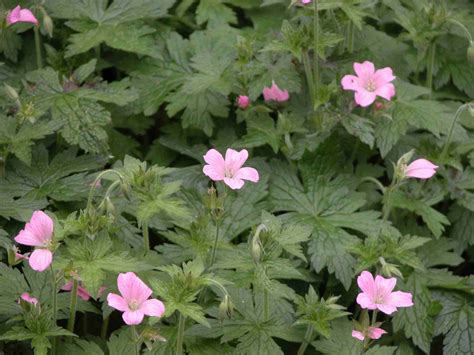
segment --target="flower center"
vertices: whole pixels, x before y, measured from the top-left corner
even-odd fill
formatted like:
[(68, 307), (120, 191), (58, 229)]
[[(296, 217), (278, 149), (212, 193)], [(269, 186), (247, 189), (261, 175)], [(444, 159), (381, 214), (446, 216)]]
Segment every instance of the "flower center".
[(376, 90), (376, 86), (374, 82), (375, 81), (369, 80), (368, 79), (365, 85), (365, 89), (370, 92), (374, 92)]
[(134, 300), (133, 300), (129, 302), (129, 307), (131, 311), (134, 311), (138, 309), (139, 308), (139, 304), (138, 301)]
[(230, 170), (228, 167), (226, 167), (224, 172), (225, 176), (225, 177), (230, 178), (234, 177), (233, 176), (233, 172), (232, 174), (231, 168)]

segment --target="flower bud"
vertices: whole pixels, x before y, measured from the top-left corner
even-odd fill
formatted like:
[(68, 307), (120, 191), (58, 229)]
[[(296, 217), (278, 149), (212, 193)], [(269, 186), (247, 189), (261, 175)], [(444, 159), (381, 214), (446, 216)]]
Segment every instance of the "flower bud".
[(237, 104), (239, 108), (244, 109), (248, 108), (250, 105), (250, 99), (248, 96), (244, 95), (239, 95), (237, 99)]
[(229, 319), (232, 318), (234, 309), (233, 303), (231, 302), (230, 297), (226, 294), (223, 299), (219, 306), (219, 310), (218, 317), (220, 321), (222, 321), (227, 318)]
[(19, 100), (19, 96), (17, 91), (12, 87), (5, 83), (4, 84), (5, 92), (6, 94), (10, 99), (14, 101), (18, 101)]
[(45, 33), (51, 38), (52, 38), (54, 25), (53, 26), (53, 22), (50, 16), (46, 14), (43, 17), (43, 28)]
[(105, 199), (105, 209), (106, 213), (109, 217), (113, 217), (115, 214), (115, 208), (109, 196), (108, 195)]
[(120, 186), (121, 190), (121, 191), (125, 197), (129, 200), (131, 199), (131, 190), (130, 186), (127, 182), (123, 181), (122, 181)]

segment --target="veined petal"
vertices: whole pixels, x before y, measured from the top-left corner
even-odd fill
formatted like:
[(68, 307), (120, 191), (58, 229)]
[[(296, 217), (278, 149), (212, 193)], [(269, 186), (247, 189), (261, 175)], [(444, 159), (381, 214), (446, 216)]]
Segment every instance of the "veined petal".
[(205, 162), (210, 165), (215, 166), (224, 166), (224, 159), (221, 153), (220, 153), (215, 149), (210, 149), (203, 157)]
[(372, 298), (367, 295), (369, 294), (363, 293), (359, 293), (357, 297), (356, 301), (360, 306), (361, 308), (373, 310), (377, 308), (377, 305), (374, 303)]
[(241, 168), (248, 158), (248, 151), (245, 149), (241, 150), (240, 152), (229, 148), (226, 152), (225, 159), (225, 164), (226, 170), (230, 172), (232, 176)]
[(395, 306), (388, 304), (377, 304), (377, 306), (376, 308), (382, 312), (389, 315), (397, 311), (397, 309)]
[(353, 75), (346, 75), (341, 79), (341, 84), (344, 90), (348, 90), (357, 91), (363, 88), (363, 86), (359, 78)]
[(368, 61), (364, 61), (363, 63), (354, 63), (353, 66), (354, 70), (359, 78), (364, 82), (368, 80), (368, 79), (372, 79), (375, 73), (375, 68), (373, 63)]
[(44, 244), (42, 240), (35, 235), (25, 230), (21, 230), (18, 235), (14, 238), (16, 242), (23, 245), (34, 246), (44, 246)]
[(219, 181), (223, 180), (225, 176), (224, 169), (211, 165), (205, 165), (203, 168), (203, 173), (207, 176), (214, 181)]
[(390, 278), (386, 279), (379, 275), (378, 274), (375, 278), (375, 280), (376, 292), (378, 296), (384, 298), (388, 297), (394, 288), (397, 282), (396, 278)]
[(391, 293), (388, 300), (388, 303), (396, 307), (409, 307), (413, 306), (412, 294), (407, 292), (397, 291), (392, 293)]
[(233, 190), (242, 188), (244, 184), (244, 180), (236, 178), (229, 178), (225, 177), (224, 180), (225, 184), (229, 186)]
[(35, 211), (32, 216), (28, 224), (26, 224), (25, 229), (28, 232), (32, 234), (39, 240), (42, 240), (43, 244), (47, 244), (51, 240), (53, 233), (54, 224), (52, 219), (48, 215), (42, 211)]
[(379, 87), (391, 82), (392, 81), (396, 79), (391, 68), (390, 67), (386, 67), (378, 70), (374, 72), (373, 80), (376, 86)]
[(395, 86), (392, 84), (390, 82), (379, 87), (375, 90), (375, 94), (385, 99), (390, 101), (395, 95)]
[(19, 21), (20, 21), (20, 17), (21, 7), (18, 5), (8, 13), (6, 20), (8, 25), (11, 25)]
[(122, 314), (122, 317), (124, 321), (127, 325), (137, 325), (141, 323), (143, 321), (144, 315), (141, 311), (137, 310), (135, 311), (127, 311)]
[(376, 293), (376, 289), (374, 279), (371, 273), (367, 271), (362, 271), (362, 273), (358, 276), (357, 281), (357, 283), (360, 289), (365, 293), (372, 296), (373, 297), (375, 297)]
[(370, 105), (375, 101), (376, 97), (376, 96), (375, 92), (370, 92), (366, 90), (360, 90), (355, 93), (355, 102), (359, 105), (363, 107), (366, 107)]
[(36, 25), (38, 25), (38, 21), (31, 11), (28, 9), (22, 9), (20, 12), (20, 17), (19, 21), (22, 22), (27, 22), (32, 23)]
[(109, 293), (107, 296), (107, 301), (109, 306), (123, 312), (128, 311), (129, 311), (129, 308), (127, 303), (124, 299), (123, 297), (114, 293)]
[(376, 327), (369, 327), (368, 332), (368, 334), (369, 338), (374, 339), (379, 339), (382, 335), (387, 333), (386, 331), (380, 328)]
[(356, 330), (352, 330), (352, 337), (353, 337), (361, 341), (363, 341), (365, 338), (364, 334), (361, 332)]
[(150, 316), (161, 317), (165, 312), (165, 308), (164, 304), (160, 300), (154, 299), (150, 299), (148, 300), (147, 300), (141, 304), (139, 310), (145, 314), (146, 315)]
[(77, 294), (82, 300), (87, 301), (89, 300), (91, 296), (83, 286), (78, 285)]
[(125, 273), (120, 273), (117, 280), (118, 287), (120, 292), (127, 303), (135, 301), (140, 304), (149, 298), (152, 293), (152, 291), (135, 273), (131, 272)]
[(29, 259), (29, 264), (32, 269), (36, 271), (41, 272), (48, 268), (52, 261), (53, 255), (51, 251), (47, 249), (38, 249), (34, 250)]
[(254, 182), (258, 182), (259, 180), (259, 174), (257, 170), (253, 168), (249, 167), (246, 167), (239, 169), (235, 175), (234, 173), (234, 178), (239, 179), (248, 180)]

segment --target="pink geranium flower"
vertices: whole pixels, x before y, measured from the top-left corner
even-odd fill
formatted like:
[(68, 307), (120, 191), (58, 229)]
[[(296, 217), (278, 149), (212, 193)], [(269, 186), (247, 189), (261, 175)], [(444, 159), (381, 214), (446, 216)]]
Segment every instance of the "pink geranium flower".
[(368, 61), (361, 63), (354, 63), (353, 66), (357, 76), (351, 75), (345, 75), (342, 79), (341, 83), (344, 90), (350, 90), (355, 91), (355, 102), (362, 107), (366, 107), (373, 103), (378, 95), (379, 96), (389, 101), (395, 94), (395, 87), (391, 82), (396, 78), (393, 74), (392, 69), (388, 67), (375, 71), (374, 64)]
[(204, 155), (204, 159), (207, 164), (203, 168), (204, 174), (215, 181), (222, 181), (232, 189), (240, 189), (244, 184), (244, 180), (248, 180), (254, 182), (259, 182), (259, 175), (256, 169), (248, 167), (242, 167), (245, 162), (248, 158), (248, 151), (244, 149), (239, 152), (232, 149), (227, 149), (225, 159), (223, 157), (216, 149), (211, 149)]
[(355, 330), (352, 331), (352, 337), (353, 337), (359, 340), (363, 341), (367, 335), (370, 339), (379, 339), (382, 335), (387, 333), (386, 331), (380, 328), (376, 327), (369, 327), (367, 331), (363, 332)]
[(49, 248), (52, 241), (53, 229), (53, 220), (48, 215), (41, 211), (35, 211), (30, 220), (26, 225), (24, 229), (19, 232), (19, 234), (14, 238), (17, 243), (29, 246), (35, 246), (36, 248), (30, 256), (29, 259), (29, 263), (32, 269), (36, 271), (42, 272), (51, 264), (53, 255)]
[(264, 87), (263, 92), (264, 100), (268, 102), (269, 101), (283, 102), (288, 100), (289, 98), (289, 94), (287, 90), (281, 90), (274, 81), (272, 81), (272, 85), (269, 89), (269, 87)]
[[(25, 292), (21, 294), (20, 299), (24, 301), (34, 305), (36, 306), (38, 302), (38, 300), (34, 297), (32, 297), (29, 293)], [(18, 300), (18, 304), (20, 301), (21, 300)]]
[(436, 172), (438, 166), (429, 161), (425, 159), (417, 159), (407, 166), (405, 170), (405, 176), (410, 177), (422, 179), (427, 179), (432, 177)]
[(165, 311), (165, 307), (163, 303), (156, 299), (149, 299), (153, 291), (139, 278), (132, 272), (128, 272), (119, 274), (117, 281), (118, 286), (121, 296), (110, 292), (107, 297), (108, 305), (120, 311), (124, 312), (122, 316), (125, 323), (129, 325), (136, 325), (141, 323), (145, 315), (159, 317), (163, 315)]
[(28, 9), (21, 9), (20, 4), (13, 9), (7, 15), (6, 22), (7, 20), (7, 25), (12, 25), (18, 22), (23, 22), (32, 23), (36, 25), (38, 25), (38, 21), (31, 11)]
[(249, 97), (244, 95), (239, 95), (237, 99), (237, 103), (238, 107), (242, 109), (246, 109), (250, 104), (250, 99)]
[(392, 292), (396, 284), (396, 278), (385, 279), (384, 277), (377, 275), (374, 279), (371, 273), (367, 271), (363, 271), (357, 279), (358, 285), (363, 292), (358, 294), (357, 299), (357, 303), (364, 309), (376, 310), (377, 309), (386, 314), (391, 314), (397, 310), (397, 307), (408, 307), (413, 306), (412, 298), (412, 294), (410, 293), (398, 291)]

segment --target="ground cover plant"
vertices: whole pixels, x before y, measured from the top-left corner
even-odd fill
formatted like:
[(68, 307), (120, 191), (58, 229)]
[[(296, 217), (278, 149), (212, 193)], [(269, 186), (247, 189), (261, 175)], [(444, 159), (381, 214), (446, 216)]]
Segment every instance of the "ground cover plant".
[(1, 0), (0, 13), (0, 352), (6, 354), (382, 354), (471, 354), (474, 350), (474, 117), (474, 3), (465, 0), (225, 0)]

